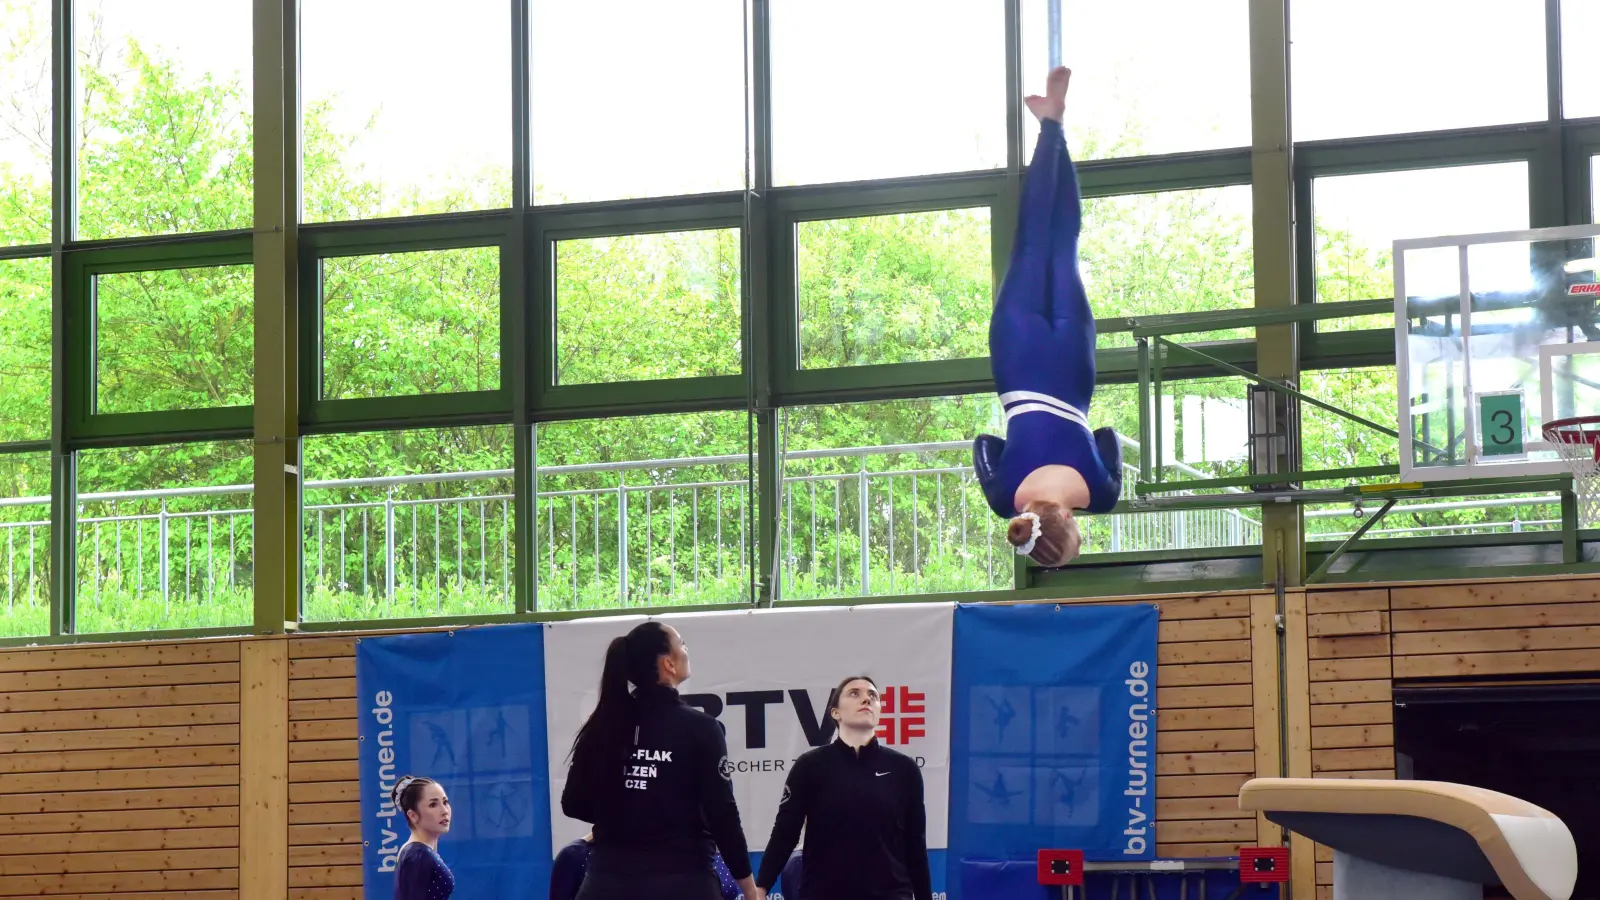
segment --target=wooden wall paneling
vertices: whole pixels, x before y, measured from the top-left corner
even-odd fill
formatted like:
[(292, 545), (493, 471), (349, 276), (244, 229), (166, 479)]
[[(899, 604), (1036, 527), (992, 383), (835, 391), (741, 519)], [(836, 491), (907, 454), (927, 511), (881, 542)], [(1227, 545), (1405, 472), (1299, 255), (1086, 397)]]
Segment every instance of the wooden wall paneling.
[[(1157, 598), (1161, 619), (1158, 630), (1156, 769), (1156, 853), (1166, 856), (1233, 856), (1239, 846), (1257, 842), (1256, 818), (1238, 809), (1237, 791), (1258, 769), (1260, 753), (1272, 754), (1270, 739), (1260, 737), (1254, 704), (1262, 675), (1257, 669), (1260, 636), (1252, 631), (1252, 618), (1258, 604), (1253, 594), (1243, 593), (1195, 598), (1181, 597)], [(1275, 666), (1275, 647), (1267, 662)], [(1275, 685), (1268, 699), (1276, 696)]]
[(241, 767), (241, 643), (237, 638), (85, 647), (23, 648), (0, 651), (0, 836), (0, 897), (64, 895), (112, 900), (146, 900), (153, 897), (234, 900), (239, 896)]
[[(1311, 714), (1312, 688), (1310, 673), (1310, 649), (1309, 618), (1313, 609), (1335, 614), (1352, 611), (1351, 606), (1363, 607), (1376, 603), (1375, 591), (1361, 591), (1356, 598), (1333, 598), (1317, 593), (1290, 591), (1285, 594), (1284, 657), (1285, 674), (1284, 701), (1287, 711), (1286, 748), (1289, 777), (1306, 778), (1312, 776)], [(1290, 888), (1295, 898), (1311, 897), (1316, 891), (1314, 855), (1315, 844), (1303, 836), (1290, 833)]]
[(289, 855), (289, 897), (295, 900), (359, 900), (361, 879), (361, 850), (358, 767), (359, 746), (355, 675), (355, 637), (294, 637), (289, 643), (288, 685), (289, 709), (288, 774), (289, 810), (287, 840)]
[(240, 788), (241, 854), (241, 897), (245, 900), (278, 900), (286, 895), (288, 888), (288, 679), (289, 659), (286, 639), (258, 639), (243, 646), (242, 674), (245, 693), (242, 708), (241, 733), (245, 750)]
[[(1251, 618), (1254, 774), (1259, 777), (1276, 777), (1286, 771), (1280, 679), (1278, 600), (1276, 594), (1258, 594), (1253, 596)], [(1263, 846), (1284, 846), (1286, 841), (1283, 829), (1266, 818), (1264, 814), (1258, 814), (1253, 837), (1256, 843)]]
[[(1313, 777), (1393, 777), (1394, 767), (1392, 683), (1401, 666), (1395, 655), (1395, 631), (1404, 614), (1391, 608), (1391, 590), (1382, 588), (1353, 591), (1313, 591), (1308, 597), (1308, 608), (1318, 611), (1310, 616), (1307, 640), (1310, 771), (1304, 774)], [(1297, 866), (1309, 865), (1317, 896), (1331, 895), (1332, 871), (1330, 851), (1314, 846), (1305, 860), (1296, 860)]]

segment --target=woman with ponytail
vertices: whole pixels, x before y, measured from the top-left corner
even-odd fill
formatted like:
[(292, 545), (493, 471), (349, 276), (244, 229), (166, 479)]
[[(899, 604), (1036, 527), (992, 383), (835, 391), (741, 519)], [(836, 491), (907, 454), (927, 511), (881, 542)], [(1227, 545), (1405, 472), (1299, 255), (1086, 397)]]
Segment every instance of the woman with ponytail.
[(394, 785), (390, 798), (395, 808), (405, 817), (410, 829), (410, 838), (397, 854), (395, 870), (395, 900), (448, 900), (455, 887), (454, 876), (437, 852), (438, 839), (450, 829), (451, 806), (442, 785), (427, 777), (405, 775)]
[(652, 620), (611, 641), (605, 656), (597, 705), (574, 739), (561, 808), (568, 817), (593, 824), (593, 844), (578, 900), (620, 900), (645, 897), (679, 900), (720, 900), (719, 880), (712, 863), (718, 850), (745, 897), (756, 897), (743, 829), (732, 791), (725, 736), (715, 719), (684, 703), (676, 690), (690, 675), (689, 654), (676, 629)]

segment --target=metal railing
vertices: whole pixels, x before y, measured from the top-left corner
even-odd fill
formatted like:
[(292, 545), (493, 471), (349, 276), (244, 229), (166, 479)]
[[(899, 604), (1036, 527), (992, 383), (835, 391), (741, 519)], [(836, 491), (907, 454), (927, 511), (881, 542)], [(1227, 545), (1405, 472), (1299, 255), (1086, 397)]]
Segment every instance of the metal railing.
[[(963, 441), (787, 452), (782, 483), (780, 596), (790, 599), (1003, 588), (1012, 584), (1014, 555), (970, 472), (970, 444)], [(538, 601), (541, 609), (737, 601), (746, 597), (754, 552), (752, 455), (540, 467), (534, 520)], [(303, 519), (306, 618), (313, 620), (370, 618), (432, 612), (503, 612), (511, 610), (513, 499), (509, 469), (307, 482)], [(144, 607), (143, 619), (177, 628), (226, 618), (230, 610), (248, 619), (253, 571), (253, 534), (248, 485), (80, 494), (77, 543), (79, 616), (125, 618), (130, 604)], [(1261, 523), (1239, 509), (1140, 512), (1084, 518), (1085, 552), (1184, 550), (1260, 543)], [(5, 610), (43, 605), (47, 594), (48, 497), (0, 499)], [(1382, 527), (1368, 535), (1487, 533), (1548, 527), (1559, 522), (1516, 514), (1509, 520)], [(1391, 511), (1391, 522), (1406, 513), (1555, 505), (1552, 496), (1415, 504)], [(1310, 509), (1312, 522), (1351, 516), (1346, 509)], [(1131, 497), (1137, 470), (1125, 465), (1124, 495)], [(1317, 533), (1312, 537), (1341, 538), (1353, 529)], [(1192, 477), (1209, 473), (1168, 462)]]

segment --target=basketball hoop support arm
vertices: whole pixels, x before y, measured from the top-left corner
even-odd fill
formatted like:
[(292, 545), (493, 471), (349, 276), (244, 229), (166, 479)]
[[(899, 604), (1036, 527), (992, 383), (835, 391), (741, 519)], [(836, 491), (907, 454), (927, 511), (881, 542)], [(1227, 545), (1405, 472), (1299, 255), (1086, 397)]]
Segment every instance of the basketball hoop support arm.
[[(1146, 334), (1143, 329), (1134, 329), (1139, 343), (1139, 379), (1142, 398), (1153, 393), (1160, 398), (1162, 358), (1169, 352), (1180, 352), (1229, 374), (1244, 378), (1273, 391), (1325, 410), (1392, 438), (1399, 438), (1398, 432), (1371, 420), (1310, 396), (1292, 387), (1264, 377), (1158, 334)], [(1182, 489), (1241, 487), (1259, 484), (1364, 478), (1399, 474), (1399, 466), (1368, 466), (1181, 482)], [(1147, 475), (1135, 488), (1137, 494), (1142, 495), (1173, 489), (1162, 484), (1161, 468), (1151, 457), (1159, 451), (1160, 433), (1157, 425), (1153, 443), (1141, 434), (1141, 475), (1152, 472), (1153, 480)], [(1151, 340), (1155, 342), (1154, 353), (1149, 346)]]
[(1312, 584), (1321, 580), (1338, 560), (1351, 548), (1372, 528), (1381, 521), (1397, 502), (1397, 498), (1389, 497), (1377, 512), (1363, 522), (1354, 533), (1344, 540), (1341, 544), (1325, 557), (1315, 570), (1305, 578), (1307, 584)]

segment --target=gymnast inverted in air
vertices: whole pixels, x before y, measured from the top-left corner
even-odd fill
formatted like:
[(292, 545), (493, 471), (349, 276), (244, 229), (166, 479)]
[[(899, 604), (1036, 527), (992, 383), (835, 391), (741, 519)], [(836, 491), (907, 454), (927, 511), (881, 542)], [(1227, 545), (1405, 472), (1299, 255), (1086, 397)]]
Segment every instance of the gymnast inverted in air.
[(1057, 67), (1048, 77), (1045, 96), (1028, 96), (1025, 102), (1040, 123), (1040, 136), (1025, 177), (1012, 256), (991, 318), (990, 349), (993, 375), (1005, 414), (1006, 439), (982, 434), (974, 442), (974, 468), (989, 505), (998, 516), (1011, 519), (1007, 537), (1018, 551), (1046, 567), (1065, 565), (1078, 555), (1082, 540), (1074, 511), (1107, 512), (1116, 505), (1121, 488), (1121, 456), (1116, 433), (1109, 427), (1093, 430), (1087, 417), (1095, 381), (1096, 327), (1078, 271), (1077, 248), (1081, 225), (1081, 204), (1075, 170), (1067, 151), (1062, 122), (1070, 70)]

